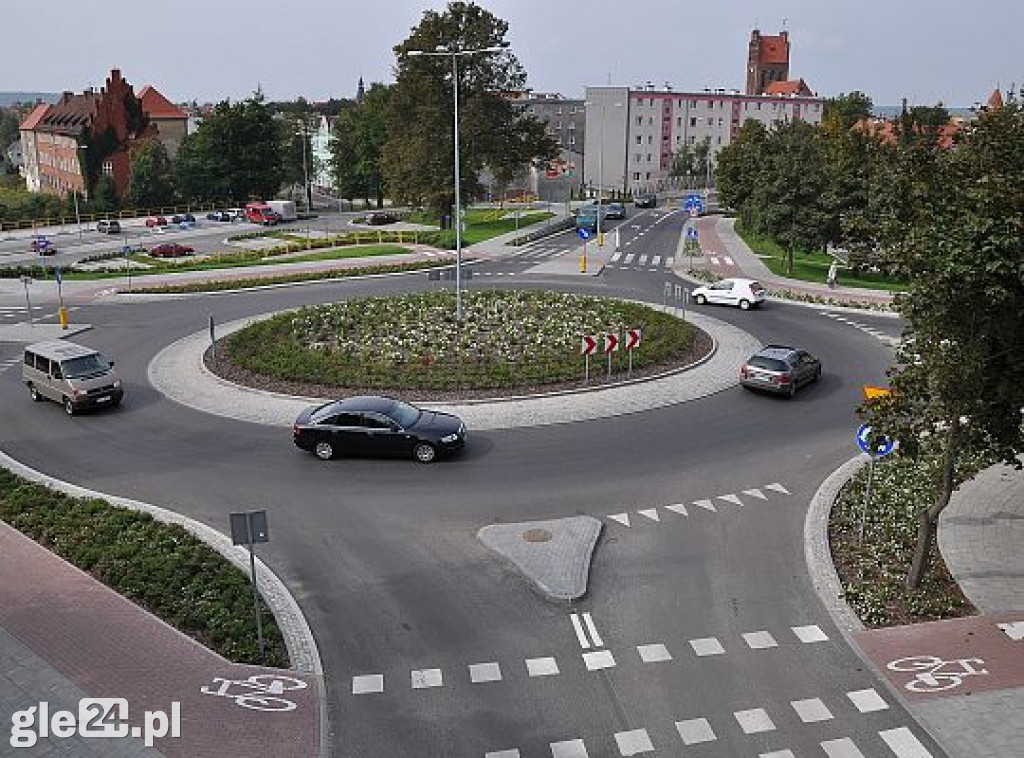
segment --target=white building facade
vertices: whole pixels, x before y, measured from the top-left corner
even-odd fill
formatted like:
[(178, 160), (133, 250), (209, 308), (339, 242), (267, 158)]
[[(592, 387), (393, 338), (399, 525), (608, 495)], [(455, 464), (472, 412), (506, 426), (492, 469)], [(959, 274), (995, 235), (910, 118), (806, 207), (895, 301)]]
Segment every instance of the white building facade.
[(667, 89), (657, 90), (649, 85), (645, 87), (586, 87), (586, 159), (584, 179), (591, 188), (607, 191), (656, 191), (666, 186), (674, 155), (684, 144), (692, 148), (706, 140), (712, 158), (734, 138), (747, 119), (754, 119), (769, 128), (787, 122), (802, 120), (812, 124), (820, 124), (824, 105), (824, 98), (783, 95), (745, 95), (736, 90), (705, 90), (698, 92), (677, 92)]

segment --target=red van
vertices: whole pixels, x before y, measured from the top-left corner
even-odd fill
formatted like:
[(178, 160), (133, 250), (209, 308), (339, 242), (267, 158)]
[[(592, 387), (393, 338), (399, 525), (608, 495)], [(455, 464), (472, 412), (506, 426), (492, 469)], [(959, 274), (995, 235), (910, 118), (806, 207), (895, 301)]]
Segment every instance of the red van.
[(279, 222), (280, 217), (267, 203), (258, 202), (248, 203), (245, 207), (245, 216), (248, 221), (263, 225), (274, 225)]

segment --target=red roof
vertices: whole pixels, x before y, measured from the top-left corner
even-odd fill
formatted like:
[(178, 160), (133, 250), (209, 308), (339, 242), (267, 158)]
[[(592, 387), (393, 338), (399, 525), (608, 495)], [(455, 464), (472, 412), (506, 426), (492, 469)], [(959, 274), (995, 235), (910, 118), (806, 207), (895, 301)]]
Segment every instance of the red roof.
[(763, 35), (760, 37), (761, 45), (760, 59), (762, 63), (784, 65), (788, 64), (788, 42), (787, 38), (781, 35), (773, 36)]
[(41, 103), (35, 107), (25, 120), (19, 127), (21, 131), (29, 131), (34, 130), (39, 123), (46, 114), (50, 107), (49, 103)]
[(151, 119), (174, 119), (187, 120), (188, 116), (178, 107), (172, 103), (158, 91), (150, 85), (145, 85), (137, 95), (141, 102), (143, 110)]
[(990, 109), (997, 109), (1003, 107), (1004, 103), (1002, 95), (1000, 90), (997, 87), (987, 101), (987, 107)]
[(812, 96), (814, 94), (802, 78), (797, 80), (779, 81), (770, 83), (765, 89), (764, 94), (771, 95), (789, 95)]

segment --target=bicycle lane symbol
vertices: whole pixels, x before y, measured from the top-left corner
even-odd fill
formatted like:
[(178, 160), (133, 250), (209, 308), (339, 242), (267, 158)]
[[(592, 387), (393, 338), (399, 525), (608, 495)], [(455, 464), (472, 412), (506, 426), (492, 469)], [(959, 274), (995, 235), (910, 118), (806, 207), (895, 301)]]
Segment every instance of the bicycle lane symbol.
[(275, 674), (257, 674), (244, 679), (230, 679), (219, 677), (213, 677), (214, 687), (203, 686), (199, 689), (201, 693), (230, 699), (237, 705), (248, 709), (271, 712), (280, 712), (291, 711), (297, 708), (297, 703), (284, 696), (286, 692), (302, 690), (307, 688), (307, 683), (296, 678)]
[(925, 694), (951, 690), (960, 686), (967, 677), (988, 675), (990, 672), (984, 667), (985, 661), (980, 658), (968, 658), (945, 660), (936, 656), (921, 655), (902, 658), (890, 661), (886, 666), (889, 671), (916, 674), (902, 685), (910, 692)]

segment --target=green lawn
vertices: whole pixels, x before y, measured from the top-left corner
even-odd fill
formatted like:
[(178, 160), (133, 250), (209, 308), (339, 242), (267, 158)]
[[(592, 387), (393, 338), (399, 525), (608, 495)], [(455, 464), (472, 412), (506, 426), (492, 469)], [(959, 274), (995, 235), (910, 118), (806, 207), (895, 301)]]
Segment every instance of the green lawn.
[[(469, 246), (515, 230), (518, 225), (514, 216), (509, 210), (495, 209), (474, 209), (466, 211), (466, 230), (462, 236), (463, 244)], [(553, 217), (553, 213), (541, 211), (521, 213), (518, 223), (520, 229)], [(406, 216), (403, 220), (413, 223), (437, 225), (438, 221), (436, 215), (425, 212), (419, 212)], [(450, 229), (441, 231), (439, 247), (455, 248), (455, 231)]]
[[(734, 228), (740, 236), (774, 274), (793, 279), (821, 284), (826, 282), (828, 270), (833, 259), (827, 254), (820, 251), (806, 252), (794, 251), (793, 272), (788, 272), (786, 250), (775, 241), (744, 229), (739, 222)], [(838, 282), (841, 286), (896, 291), (904, 291), (907, 287), (907, 283), (896, 280), (882, 273), (866, 272), (855, 276), (851, 270), (840, 265), (838, 273)]]

